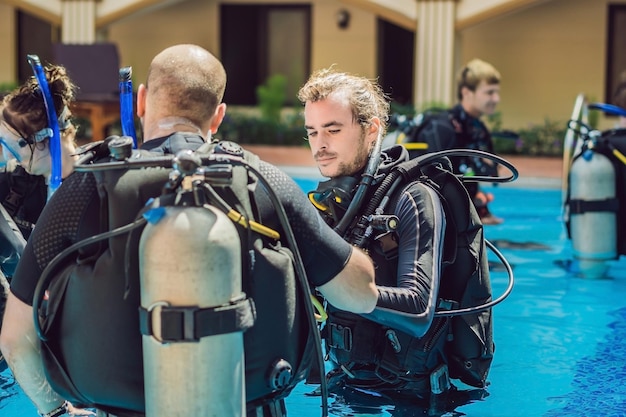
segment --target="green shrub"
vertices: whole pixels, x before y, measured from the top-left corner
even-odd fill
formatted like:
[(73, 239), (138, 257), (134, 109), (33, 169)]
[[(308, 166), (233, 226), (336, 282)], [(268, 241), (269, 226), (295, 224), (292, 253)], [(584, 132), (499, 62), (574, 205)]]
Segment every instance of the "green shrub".
[(12, 91), (18, 87), (18, 83), (16, 82), (0, 82), (0, 99), (4, 98), (7, 95)]
[(281, 118), (281, 112), (285, 104), (286, 98), (287, 78), (283, 75), (277, 74), (268, 78), (265, 84), (257, 87), (256, 94), (259, 108), (260, 108), (262, 118), (266, 121), (277, 125), (280, 124)]
[(237, 143), (246, 144), (285, 145), (286, 146), (304, 146), (306, 143), (305, 139), (304, 120), (300, 114), (296, 114), (283, 118), (278, 122), (273, 121), (262, 117), (257, 117), (252, 115), (234, 112), (228, 112), (222, 123), (216, 136), (224, 140), (230, 140)]
[(563, 142), (567, 127), (565, 122), (559, 122), (546, 119), (542, 125), (530, 125), (528, 128), (516, 130), (519, 137), (517, 140), (500, 138), (494, 137), (494, 144), (495, 152), (499, 154), (514, 154), (534, 156), (558, 156), (562, 155), (563, 149)]
[(408, 104), (401, 104), (397, 102), (391, 102), (390, 105), (390, 114), (395, 114), (404, 115), (410, 118), (414, 117), (416, 115), (416, 111), (414, 107), (412, 105)]

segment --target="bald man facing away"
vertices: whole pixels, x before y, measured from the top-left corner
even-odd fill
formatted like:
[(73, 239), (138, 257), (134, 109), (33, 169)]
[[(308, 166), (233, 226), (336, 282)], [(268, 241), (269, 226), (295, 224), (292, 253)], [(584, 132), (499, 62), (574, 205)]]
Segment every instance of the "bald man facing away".
[[(59, 369), (44, 368), (48, 362), (42, 360), (42, 345), (35, 332), (32, 306), (36, 285), (44, 269), (54, 257), (75, 243), (120, 224), (131, 222), (149, 198), (158, 197), (164, 183), (142, 185), (140, 174), (133, 197), (113, 204), (115, 196), (100, 192), (94, 173), (77, 171), (67, 178), (49, 201), (26, 247), (21, 261), (13, 278), (0, 338), (0, 348), (20, 385), (43, 416), (63, 415), (68, 409), (75, 414), (85, 413), (75, 409), (66, 400), (118, 416), (136, 416), (144, 413), (141, 337), (138, 324), (139, 290), (138, 270), (131, 269), (124, 283), (126, 245), (116, 246), (112, 240), (104, 240), (87, 259), (76, 257), (65, 263), (64, 275), (82, 279), (69, 281), (64, 293), (57, 296), (65, 313), (59, 326), (69, 330), (59, 335), (59, 340), (48, 340), (44, 347), (59, 357)], [(170, 47), (158, 54), (151, 63), (146, 83), (139, 86), (137, 94), (137, 114), (142, 122), (144, 142), (140, 149), (154, 155), (174, 155), (183, 150), (195, 150), (211, 141), (225, 115), (226, 105), (222, 100), (226, 84), (226, 73), (219, 60), (200, 46), (184, 44)], [(260, 160), (258, 169), (278, 195), (292, 227), (310, 285), (318, 289), (330, 303), (341, 309), (357, 313), (367, 313), (374, 309), (378, 295), (374, 280), (373, 264), (367, 255), (345, 242), (322, 221), (295, 182), (274, 166)], [(283, 335), (262, 334), (258, 329), (270, 329), (286, 320), (277, 313), (288, 300), (276, 292), (256, 295), (257, 319), (253, 328), (244, 333), (246, 350), (252, 345), (259, 346), (262, 356), (272, 356), (271, 345)], [(283, 399), (287, 395), (258, 386), (254, 375), (246, 375), (248, 415), (285, 416)], [(263, 187), (258, 186), (250, 195), (265, 225), (282, 233), (281, 225)], [(285, 280), (284, 288), (290, 288), (289, 277), (254, 277), (259, 283), (253, 288), (261, 292), (268, 278)], [(311, 351), (299, 341), (286, 340), (297, 349), (293, 356), (304, 362), (304, 351)], [(307, 328), (288, 328), (285, 332), (306, 341)], [(47, 380), (45, 375), (65, 373), (67, 383)], [(86, 282), (113, 287), (92, 288)], [(105, 302), (100, 301), (109, 294), (118, 295)], [(261, 362), (267, 358), (249, 358), (245, 360)], [(115, 210), (122, 204), (125, 210)]]

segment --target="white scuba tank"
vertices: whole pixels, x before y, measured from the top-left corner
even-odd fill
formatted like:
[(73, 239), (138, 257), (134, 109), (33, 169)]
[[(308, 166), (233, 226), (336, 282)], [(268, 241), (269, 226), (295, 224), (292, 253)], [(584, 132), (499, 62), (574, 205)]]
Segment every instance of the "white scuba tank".
[[(154, 224), (149, 223), (142, 232), (139, 250), (142, 307), (157, 312), (166, 303), (174, 307), (193, 306), (204, 308), (221, 306), (242, 297), (240, 239), (234, 225), (224, 213), (214, 208), (186, 207), (166, 207), (164, 217)], [(159, 342), (160, 324), (158, 314), (151, 314), (154, 337), (143, 335), (143, 349), (146, 417), (201, 416), (245, 416), (245, 385), (243, 331), (204, 337), (197, 341), (163, 343)]]
[[(589, 278), (599, 278), (604, 277), (609, 267), (607, 261), (617, 258), (617, 230), (616, 213), (612, 211), (587, 211), (577, 214), (570, 205), (570, 233), (574, 257), (577, 262), (582, 276)], [(588, 202), (605, 200), (615, 198), (616, 186), (615, 170), (613, 164), (606, 156), (599, 153), (587, 150), (587, 154), (575, 159), (570, 169), (570, 199)]]

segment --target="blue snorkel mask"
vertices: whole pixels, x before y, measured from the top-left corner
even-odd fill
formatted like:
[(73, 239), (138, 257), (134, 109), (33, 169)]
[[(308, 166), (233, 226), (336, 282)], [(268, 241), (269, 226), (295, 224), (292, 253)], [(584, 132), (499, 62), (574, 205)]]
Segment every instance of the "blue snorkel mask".
[[(61, 152), (60, 133), (59, 124), (51, 94), (49, 89), (48, 82), (44, 73), (39, 57), (36, 55), (27, 55), (28, 61), (32, 68), (39, 85), (44, 101), (47, 113), (49, 129), (52, 131), (49, 142), (51, 161), (51, 171), (48, 183), (48, 200), (60, 185), (62, 181)], [(50, 132), (46, 129), (46, 135)]]
[[(34, 133), (28, 136), (23, 135), (16, 127), (7, 120), (2, 120), (2, 125), (0, 125), (0, 146), (2, 146), (2, 155), (0, 158), (0, 167), (4, 167), (9, 159), (14, 159), (21, 164), (24, 162), (24, 155), (22, 150), (28, 146), (30, 154), (30, 163), (32, 166), (35, 151), (35, 147), (38, 143), (42, 143), (46, 138), (52, 138), (53, 132), (51, 128), (45, 127)], [(61, 131), (67, 129), (71, 124), (67, 114), (69, 110), (66, 106), (58, 119), (58, 123)]]
[[(0, 135), (0, 145), (2, 146), (4, 159), (4, 165), (8, 159), (15, 159), (20, 163), (24, 162), (19, 150), (19, 149), (23, 148), (30, 144), (31, 145), (38, 143), (53, 135), (52, 129), (46, 127), (30, 136), (26, 139), (16, 134), (17, 140), (9, 137), (9, 135)], [(9, 123), (5, 121), (5, 123)]]

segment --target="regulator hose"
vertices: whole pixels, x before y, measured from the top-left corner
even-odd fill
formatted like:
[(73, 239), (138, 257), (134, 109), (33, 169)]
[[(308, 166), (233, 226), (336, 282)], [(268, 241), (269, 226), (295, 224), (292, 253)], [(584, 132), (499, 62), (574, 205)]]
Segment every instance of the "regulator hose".
[[(482, 151), (467, 149), (451, 149), (427, 154), (401, 163), (384, 178), (361, 216), (357, 225), (353, 230), (349, 242), (363, 249), (369, 244), (370, 235), (366, 233), (359, 233), (367, 228), (370, 216), (377, 213), (383, 214), (390, 197), (400, 185), (411, 179), (416, 179), (422, 167), (435, 160), (451, 156), (476, 156), (491, 160), (506, 167), (512, 174), (507, 177), (484, 177), (480, 176), (468, 177), (460, 177), (461, 182), (465, 179), (478, 180), (488, 182), (509, 182), (515, 180), (518, 176), (518, 171), (512, 164), (497, 155)], [(481, 305), (436, 312), (436, 316), (441, 317), (454, 316), (477, 313), (488, 309), (503, 301), (511, 293), (514, 283), (514, 276), (511, 266), (503, 255), (492, 243), (485, 239), (486, 246), (493, 252), (503, 265), (509, 278), (507, 287), (501, 296), (494, 300), (481, 304)]]
[(382, 129), (379, 128), (377, 139), (371, 152), (365, 171), (362, 176), (356, 192), (345, 214), (334, 229), (340, 236), (344, 237), (346, 231), (360, 208), (366, 192), (369, 186), (373, 181), (381, 159), (382, 137)]

